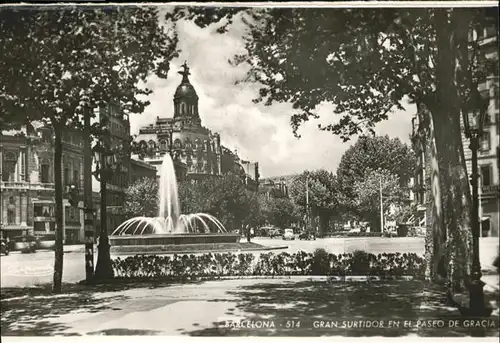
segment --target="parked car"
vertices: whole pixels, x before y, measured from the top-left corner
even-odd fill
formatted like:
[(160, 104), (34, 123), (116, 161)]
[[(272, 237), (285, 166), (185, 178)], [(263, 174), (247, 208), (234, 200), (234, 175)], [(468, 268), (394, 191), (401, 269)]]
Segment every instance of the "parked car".
[(13, 238), (11, 242), (13, 245), (13, 249), (11, 250), (21, 251), (21, 253), (31, 253), (35, 252), (39, 245), (39, 239), (34, 236), (29, 235), (25, 236), (18, 236)]
[(55, 250), (55, 237), (54, 233), (49, 235), (45, 235), (37, 237), (37, 249), (48, 250)]
[(303, 233), (299, 234), (299, 240), (316, 240), (316, 237), (310, 232), (301, 232)]
[(283, 240), (295, 240), (295, 236), (293, 230), (294, 229), (285, 229), (283, 236)]
[(0, 253), (2, 254), (9, 255), (10, 250), (6, 240), (5, 239), (1, 239), (1, 246)]
[(281, 232), (280, 230), (276, 228), (277, 229), (271, 229), (269, 232), (269, 237), (272, 238), (281, 236)]

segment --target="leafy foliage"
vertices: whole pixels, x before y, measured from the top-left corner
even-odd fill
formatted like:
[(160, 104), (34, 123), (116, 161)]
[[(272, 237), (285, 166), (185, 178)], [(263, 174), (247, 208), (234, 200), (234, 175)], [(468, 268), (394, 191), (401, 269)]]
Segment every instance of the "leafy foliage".
[(260, 224), (270, 224), (280, 228), (285, 228), (300, 220), (300, 216), (298, 212), (298, 208), (290, 198), (285, 198), (262, 195), (259, 196)]
[(155, 178), (146, 177), (139, 179), (127, 188), (125, 195), (125, 207), (124, 209), (126, 216), (130, 218), (140, 216), (154, 217), (158, 216), (158, 206), (159, 202), (158, 195), (158, 180)]
[(257, 195), (253, 191), (248, 190), (241, 177), (233, 173), (229, 173), (220, 177), (208, 178), (195, 183), (188, 181), (183, 183), (179, 186), (179, 190), (182, 212), (189, 212), (193, 213), (200, 212), (211, 214), (220, 220), (228, 230), (239, 228), (243, 223), (256, 225), (253, 221), (258, 217), (259, 205)]
[[(476, 9), (446, 9), (424, 8), (403, 9), (393, 8), (243, 8), (222, 8), (178, 7), (166, 17), (167, 21), (175, 22), (183, 19), (192, 20), (200, 27), (213, 29), (221, 33), (226, 32), (235, 20), (240, 20), (247, 25), (246, 54), (234, 57), (234, 63), (246, 63), (251, 67), (246, 81), (256, 82), (261, 85), (259, 96), (255, 101), (269, 104), (276, 102), (291, 102), (297, 111), (291, 118), (294, 130), (311, 117), (316, 117), (315, 108), (323, 102), (333, 103), (336, 121), (321, 128), (342, 136), (345, 140), (366, 130), (372, 131), (376, 123), (386, 119), (393, 108), (403, 109), (403, 98), (407, 97), (414, 102), (434, 103), (439, 83), (437, 76), (439, 28), (444, 27), (451, 33), (459, 25), (477, 29), (486, 23), (494, 24), (498, 32), (498, 10), (494, 8)], [(475, 54), (470, 62), (471, 79), (476, 83), (499, 67), (480, 54)], [(459, 86), (465, 102), (470, 95), (469, 78), (464, 78)], [(472, 51), (478, 51), (478, 41), (469, 41)]]
[(299, 207), (303, 217), (306, 213), (307, 209), (307, 199), (309, 202), (309, 206), (311, 217), (319, 217), (321, 224), (321, 229), (324, 231), (329, 220), (332, 216), (338, 214), (342, 209), (342, 196), (338, 191), (338, 186), (337, 179), (334, 174), (325, 170), (318, 170), (311, 172), (307, 171), (297, 176), (291, 184), (290, 189), (290, 195), (293, 200)]
[(397, 176), (385, 170), (378, 170), (374, 171), (367, 169), (365, 179), (358, 181), (354, 184), (354, 191), (356, 207), (358, 211), (364, 219), (371, 220), (373, 224), (374, 219), (379, 219), (380, 205), (380, 188), (382, 188), (383, 206), (384, 215), (386, 214), (393, 205), (399, 208), (409, 199), (408, 194), (408, 187), (402, 188)]
[[(415, 154), (409, 146), (403, 143), (397, 138), (392, 139), (386, 136), (365, 137), (358, 138), (355, 144), (346, 150), (337, 169), (337, 176), (345, 202), (345, 206), (358, 215), (364, 211), (359, 211), (359, 205), (364, 202), (360, 193), (356, 191), (355, 187), (357, 184), (359, 192), (363, 184), (367, 185), (368, 175), (376, 170), (381, 170), (382, 176), (399, 180), (397, 184), (392, 181), (392, 193), (402, 195), (401, 193), (407, 190), (410, 179), (413, 175), (416, 164)], [(373, 188), (371, 193), (374, 194)], [(364, 200), (367, 200), (365, 195)]]

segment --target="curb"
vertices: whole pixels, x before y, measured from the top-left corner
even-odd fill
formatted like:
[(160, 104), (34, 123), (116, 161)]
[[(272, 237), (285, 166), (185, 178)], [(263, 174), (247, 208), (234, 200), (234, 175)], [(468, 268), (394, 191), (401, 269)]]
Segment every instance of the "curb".
[(111, 254), (116, 256), (123, 255), (181, 255), (198, 254), (219, 253), (236, 252), (243, 253), (257, 251), (282, 250), (287, 249), (289, 246), (275, 246), (273, 247), (259, 247), (247, 249), (226, 249), (218, 251), (219, 250), (210, 250), (188, 251), (151, 251), (141, 252), (133, 251), (129, 252), (123, 251), (114, 251), (111, 247)]

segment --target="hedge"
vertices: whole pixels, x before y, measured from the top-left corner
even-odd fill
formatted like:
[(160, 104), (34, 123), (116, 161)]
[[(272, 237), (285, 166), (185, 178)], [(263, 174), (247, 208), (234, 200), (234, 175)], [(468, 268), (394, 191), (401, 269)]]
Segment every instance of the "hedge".
[(343, 276), (354, 275), (378, 276), (386, 277), (407, 275), (417, 277), (423, 276), (425, 269), (423, 258), (413, 253), (385, 253), (377, 255), (360, 251), (352, 253), (336, 254), (328, 253), (323, 249), (318, 249), (313, 253), (307, 253), (302, 251), (295, 253), (263, 253), (259, 256), (249, 253), (211, 253), (200, 255), (139, 255), (127, 257), (123, 259), (118, 257), (112, 261), (116, 278), (144, 278), (181, 279), (203, 277), (241, 276), (276, 276), (309, 275)]

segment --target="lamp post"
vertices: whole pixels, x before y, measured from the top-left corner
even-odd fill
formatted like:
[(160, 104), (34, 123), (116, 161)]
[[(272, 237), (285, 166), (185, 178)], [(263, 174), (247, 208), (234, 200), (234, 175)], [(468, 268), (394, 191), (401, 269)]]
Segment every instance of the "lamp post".
[(384, 225), (384, 220), (383, 201), (382, 176), (380, 176), (379, 188), (380, 204), (380, 218), (381, 232), (385, 232)]
[(464, 307), (460, 309), (461, 314), (465, 316), (480, 317), (486, 317), (491, 314), (492, 309), (485, 306), (483, 288), (485, 283), (480, 280), (482, 276), (479, 255), (479, 235), (480, 237), (478, 182), (479, 177), (478, 170), (478, 159), (477, 154), (479, 147), (479, 140), (482, 134), (484, 121), (487, 114), (489, 99), (489, 91), (487, 87), (480, 91), (476, 89), (472, 90), (473, 94), (470, 100), (469, 110), (467, 113), (463, 113), (464, 129), (465, 136), (470, 140), (471, 159), (472, 165), (471, 176), (470, 180), (472, 188), (472, 199), (471, 226), (473, 238), (473, 242), (472, 279), (469, 288), (469, 308)]
[(96, 280), (104, 280), (112, 278), (114, 275), (110, 253), (110, 247), (107, 229), (107, 182), (111, 179), (113, 175), (121, 166), (121, 160), (119, 157), (123, 152), (122, 146), (112, 149), (108, 149), (108, 144), (102, 141), (101, 141), (93, 148), (96, 165), (96, 170), (94, 175), (100, 183), (101, 202), (100, 206), (101, 218), (101, 222), (99, 235), (98, 256), (94, 275)]

